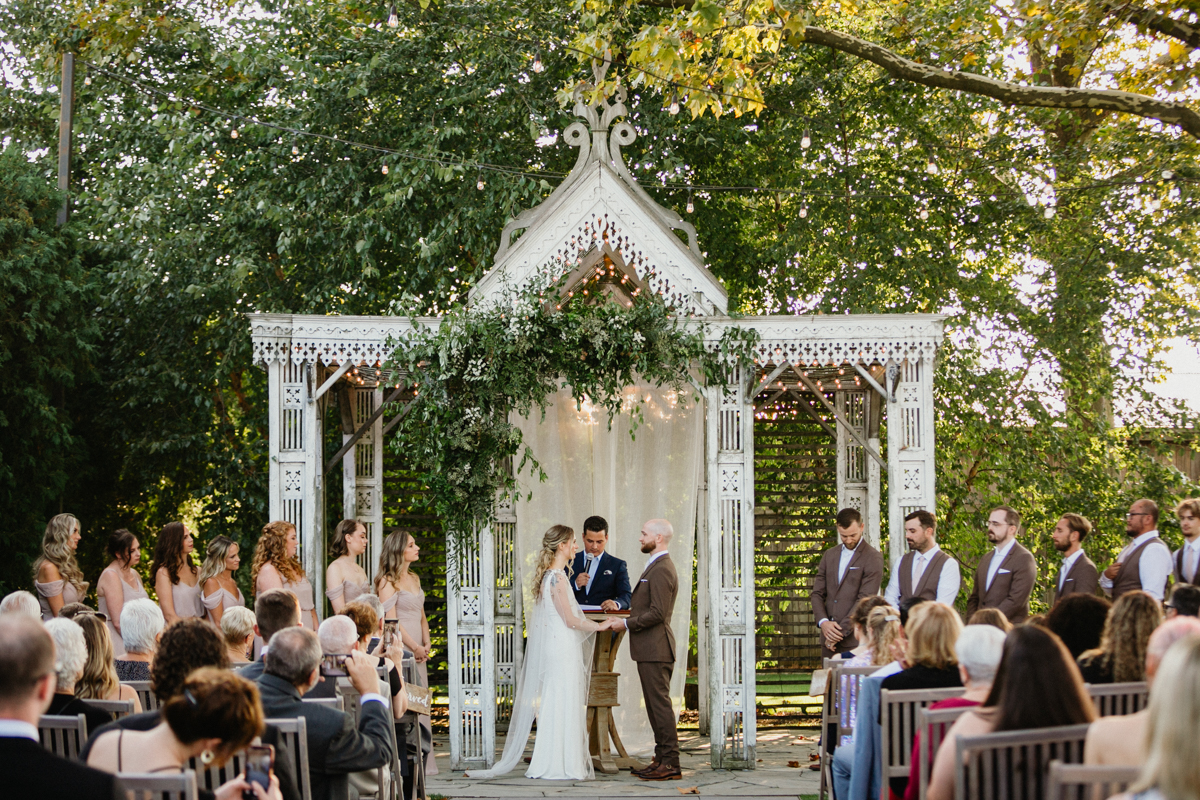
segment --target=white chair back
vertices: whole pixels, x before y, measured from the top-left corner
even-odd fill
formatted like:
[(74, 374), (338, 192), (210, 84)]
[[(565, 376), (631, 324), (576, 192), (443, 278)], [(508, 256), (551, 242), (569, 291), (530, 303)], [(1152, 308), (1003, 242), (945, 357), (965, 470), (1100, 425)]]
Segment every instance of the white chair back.
[(88, 738), (87, 724), (85, 715), (79, 714), (74, 716), (42, 715), (39, 720), (38, 729), (40, 742), (45, 749), (54, 754), (70, 760), (77, 760), (80, 752)]
[(198, 800), (196, 777), (194, 771), (188, 770), (181, 773), (158, 773), (148, 774), (118, 773), (115, 777), (115, 796), (121, 800)]
[(278, 729), (280, 736), (279, 743), (281, 747), (287, 747), (293, 755), (293, 760), (296, 766), (297, 776), (300, 786), (302, 800), (312, 800), (306, 721), (304, 717), (298, 717), (293, 719), (281, 718), (272, 718), (264, 720), (268, 724), (273, 725)]
[(134, 700), (104, 700), (88, 699), (86, 702), (95, 707), (113, 714), (115, 720), (133, 714), (134, 706)]
[(1048, 782), (1049, 764), (1055, 760), (1075, 764), (1082, 763), (1085, 738), (1089, 724), (1002, 732), (970, 737), (958, 737), (956, 743), (956, 800), (1043, 800)]
[(151, 681), (124, 681), (123, 684), (131, 687), (137, 692), (141, 705), (144, 711), (151, 711), (159, 709), (157, 699), (151, 690)]
[(1055, 760), (1050, 764), (1048, 789), (1046, 795), (1046, 800), (1104, 800), (1125, 791), (1140, 775), (1140, 768), (1068, 764)]
[(1149, 691), (1147, 682), (1129, 682), (1127, 683), (1099, 684), (1086, 684), (1085, 687), (1092, 699), (1097, 713), (1100, 717), (1132, 714), (1147, 708)]

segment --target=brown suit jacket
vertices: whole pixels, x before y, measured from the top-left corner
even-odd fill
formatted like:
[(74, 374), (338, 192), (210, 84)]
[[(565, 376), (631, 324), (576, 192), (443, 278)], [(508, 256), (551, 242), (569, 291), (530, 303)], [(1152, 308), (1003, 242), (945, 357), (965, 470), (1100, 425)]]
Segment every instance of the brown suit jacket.
[(1031, 553), (1017, 541), (1012, 547), (997, 571), (990, 588), (985, 589), (989, 568), (996, 551), (991, 549), (981, 560), (976, 568), (974, 586), (967, 602), (967, 620), (978, 610), (984, 608), (997, 608), (1014, 624), (1023, 623), (1029, 616), (1029, 600), (1037, 575), (1036, 563)]
[(849, 650), (857, 646), (849, 619), (852, 609), (860, 598), (878, 594), (882, 580), (883, 562), (881, 554), (863, 539), (859, 543), (851, 557), (844, 576), (839, 584), (838, 569), (843, 546), (839, 545), (826, 551), (821, 558), (810, 595), (815, 623), (827, 618), (837, 623), (845, 635), (839, 647)]
[(647, 567), (634, 585), (630, 602), (630, 612), (626, 621), (629, 637), (630, 655), (633, 661), (675, 662), (675, 637), (670, 625), (670, 620), (678, 589), (677, 574), (669, 553), (658, 558)]
[(1098, 580), (1099, 574), (1097, 567), (1085, 554), (1081, 553), (1062, 582), (1062, 588), (1058, 589), (1058, 578), (1055, 579), (1055, 604), (1064, 597), (1073, 594), (1096, 594), (1099, 586)]

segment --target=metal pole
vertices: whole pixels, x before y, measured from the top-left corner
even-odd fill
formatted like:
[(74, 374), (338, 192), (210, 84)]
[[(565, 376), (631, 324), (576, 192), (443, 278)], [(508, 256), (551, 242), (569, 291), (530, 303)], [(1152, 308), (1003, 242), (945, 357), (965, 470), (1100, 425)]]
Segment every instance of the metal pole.
[(64, 53), (62, 63), (62, 78), (60, 90), (60, 99), (61, 103), (59, 128), (58, 169), (58, 190), (63, 193), (63, 204), (58, 215), (57, 222), (59, 226), (65, 225), (70, 216), (70, 199), (69, 195), (70, 179), (70, 164), (73, 118), (74, 57), (73, 53)]

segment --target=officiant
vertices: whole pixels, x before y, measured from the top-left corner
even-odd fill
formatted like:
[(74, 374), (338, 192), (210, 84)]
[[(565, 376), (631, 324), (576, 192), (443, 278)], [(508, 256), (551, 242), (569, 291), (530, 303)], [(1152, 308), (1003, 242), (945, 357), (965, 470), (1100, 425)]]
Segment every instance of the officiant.
[(585, 520), (583, 527), (583, 538), (584, 550), (576, 554), (573, 563), (573, 585), (575, 597), (580, 606), (599, 606), (605, 611), (628, 610), (630, 606), (631, 590), (626, 562), (605, 552), (608, 539), (608, 523), (603, 517), (591, 516)]

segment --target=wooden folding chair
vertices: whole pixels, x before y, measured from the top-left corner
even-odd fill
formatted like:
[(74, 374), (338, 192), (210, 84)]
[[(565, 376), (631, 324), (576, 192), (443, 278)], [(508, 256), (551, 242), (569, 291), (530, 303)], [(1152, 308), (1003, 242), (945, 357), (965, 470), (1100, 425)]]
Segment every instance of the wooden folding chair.
[(1106, 800), (1114, 795), (1124, 792), (1139, 776), (1141, 768), (1068, 764), (1055, 760), (1050, 763), (1048, 786), (1044, 800)]
[(241, 750), (234, 753), (223, 765), (205, 765), (196, 757), (190, 758), (188, 767), (195, 773), (195, 780), (198, 790), (202, 789), (213, 792), (222, 785), (242, 774), (245, 768), (246, 750)]
[(157, 700), (150, 687), (150, 681), (124, 681), (122, 683), (131, 687), (136, 691), (144, 711), (150, 711), (157, 710), (159, 706)]
[(109, 712), (113, 715), (114, 719), (119, 719), (133, 713), (134, 707), (134, 700), (103, 700), (89, 699), (86, 702), (95, 707)]
[(330, 698), (323, 697), (319, 698), (302, 698), (303, 702), (326, 706), (339, 711), (344, 711), (344, 699), (341, 695)]
[(276, 726), (280, 734), (280, 746), (289, 748), (292, 753), (303, 800), (312, 800), (309, 760), (307, 744), (306, 721), (303, 716), (292, 719), (274, 718), (265, 720), (266, 723)]
[(956, 744), (956, 800), (1043, 800), (1048, 780), (1049, 764), (1055, 760), (1073, 764), (1082, 763), (1085, 738), (1089, 724), (1003, 732), (971, 737), (958, 737)]
[(54, 754), (70, 760), (77, 760), (80, 752), (88, 738), (87, 724), (85, 714), (71, 716), (41, 715), (38, 725), (39, 740), (44, 748)]
[(1092, 699), (1098, 715), (1102, 717), (1136, 713), (1148, 706), (1148, 684), (1144, 682), (1129, 682), (1127, 683), (1099, 684), (1086, 684), (1085, 687)]
[(966, 690), (962, 687), (924, 690), (881, 690), (880, 703), (880, 719), (882, 730), (881, 746), (883, 767), (882, 772), (883, 786), (881, 790), (881, 800), (888, 800), (889, 780), (893, 778), (907, 778), (910, 774), (912, 749), (920, 712), (935, 702), (961, 696)]
[(919, 800), (925, 800), (933, 760), (952, 724), (963, 714), (974, 707), (963, 707), (940, 709), (922, 709), (918, 715), (918, 731), (922, 732), (919, 741), (919, 779), (918, 794)]
[(198, 800), (196, 777), (194, 771), (188, 770), (181, 773), (156, 773), (150, 774), (118, 773), (115, 777), (115, 796), (121, 800)]
[[(827, 694), (829, 706), (832, 710), (830, 717), (833, 724), (833, 747), (827, 747), (823, 740), (821, 750), (821, 791), (826, 793), (832, 785), (832, 765), (834, 752), (845, 736), (853, 735), (855, 723), (854, 714), (857, 708), (857, 697), (863, 679), (879, 669), (875, 666), (859, 667), (833, 666), (827, 684)], [(823, 738), (829, 736), (829, 727), (823, 724), (822, 733)]]

